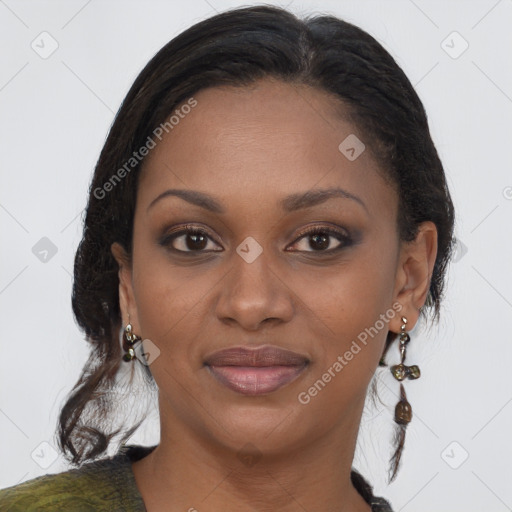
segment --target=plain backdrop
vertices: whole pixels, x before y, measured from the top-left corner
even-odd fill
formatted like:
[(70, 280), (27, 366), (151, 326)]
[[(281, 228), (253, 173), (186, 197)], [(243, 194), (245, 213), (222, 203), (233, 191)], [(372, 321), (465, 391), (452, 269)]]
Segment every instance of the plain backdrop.
[[(386, 479), (398, 382), (384, 375), (379, 389), (385, 405), (365, 410), (353, 465), (375, 486), (375, 493), (389, 499), (396, 511), (500, 512), (512, 509), (512, 371), (512, 152), (511, 0), (451, 1), (404, 0), (372, 1), (299, 1), (267, 3), (286, 6), (296, 14), (329, 12), (356, 24), (377, 38), (402, 66), (426, 107), (433, 137), (444, 165), (457, 213), (457, 255), (449, 270), (447, 293), (439, 325), (429, 331), (419, 327), (413, 332), (407, 360), (420, 365), (422, 377), (405, 385), (415, 414), (408, 430), (402, 467), (396, 481), (387, 487)], [(0, 166), (1, 170), (0, 211), (1, 240), (0, 293), (0, 488), (68, 468), (61, 457), (54, 460), (56, 419), (64, 399), (75, 382), (87, 356), (87, 346), (75, 324), (70, 307), (73, 255), (80, 237), (82, 212), (93, 168), (117, 108), (140, 70), (165, 43), (191, 25), (227, 8), (257, 3), (222, 0), (154, 1), (1, 1), (0, 6)], [(158, 423), (154, 417), (130, 441), (145, 444), (158, 443)]]

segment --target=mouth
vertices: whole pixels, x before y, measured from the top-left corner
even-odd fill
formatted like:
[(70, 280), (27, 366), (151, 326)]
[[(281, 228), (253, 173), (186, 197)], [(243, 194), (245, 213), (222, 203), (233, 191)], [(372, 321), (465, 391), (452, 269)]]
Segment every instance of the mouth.
[(240, 346), (216, 352), (207, 357), (204, 364), (212, 375), (221, 383), (230, 389), (241, 394), (254, 396), (272, 392), (294, 381), (306, 368), (310, 362), (308, 358), (300, 354), (272, 346), (266, 346), (254, 349)]

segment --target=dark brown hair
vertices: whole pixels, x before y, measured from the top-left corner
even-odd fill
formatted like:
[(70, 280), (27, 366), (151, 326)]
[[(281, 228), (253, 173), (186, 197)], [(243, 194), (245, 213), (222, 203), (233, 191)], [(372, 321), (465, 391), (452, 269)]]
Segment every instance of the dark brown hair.
[[(329, 15), (312, 16), (302, 19), (279, 7), (259, 6), (227, 11), (196, 24), (173, 39), (157, 53), (139, 74), (118, 111), (96, 166), (90, 187), (82, 238), (75, 256), (72, 302), (74, 314), (90, 345), (91, 353), (80, 377), (63, 406), (59, 420), (59, 445), (64, 455), (75, 465), (96, 458), (106, 451), (116, 435), (125, 442), (141, 424), (128, 414), (131, 425), (114, 428), (112, 418), (120, 403), (116, 395), (122, 358), (119, 336), (121, 325), (118, 290), (118, 266), (111, 252), (111, 244), (118, 241), (130, 255), (138, 179), (143, 161), (133, 163), (133, 153), (145, 145), (156, 128), (180, 105), (201, 89), (220, 85), (245, 86), (267, 76), (293, 84), (309, 85), (329, 93), (344, 106), (344, 112), (363, 135), (383, 174), (396, 188), (399, 199), (398, 233), (402, 241), (413, 241), (421, 221), (432, 221), (438, 230), (438, 250), (426, 305), (420, 315), (438, 320), (446, 269), (453, 247), (454, 211), (441, 162), (431, 137), (424, 107), (405, 74), (386, 50), (370, 35), (356, 26)], [(391, 471), (393, 479), (399, 464), (405, 432), (403, 427), (396, 439)], [(148, 389), (155, 390), (155, 383), (147, 366), (141, 371)], [(396, 337), (396, 333), (388, 332), (385, 353)], [(113, 175), (124, 166), (123, 178), (112, 182)]]

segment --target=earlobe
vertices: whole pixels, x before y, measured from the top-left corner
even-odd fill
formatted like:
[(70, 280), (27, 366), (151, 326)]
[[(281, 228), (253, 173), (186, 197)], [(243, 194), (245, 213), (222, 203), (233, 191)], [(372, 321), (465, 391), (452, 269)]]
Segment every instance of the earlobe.
[[(403, 307), (401, 314), (409, 319), (409, 328), (413, 327), (419, 316), (420, 309), (424, 304), (427, 298), (437, 253), (437, 229), (434, 223), (430, 221), (425, 221), (420, 226), (415, 240), (403, 243), (397, 271), (395, 287), (395, 300), (401, 303)], [(398, 324), (394, 327), (399, 328)]]

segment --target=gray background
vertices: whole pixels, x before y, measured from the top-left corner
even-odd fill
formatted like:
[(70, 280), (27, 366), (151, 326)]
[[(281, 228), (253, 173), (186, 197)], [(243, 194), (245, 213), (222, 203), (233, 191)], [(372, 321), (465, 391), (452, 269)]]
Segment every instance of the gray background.
[[(392, 486), (386, 486), (387, 461), (391, 453), (392, 416), (399, 386), (387, 372), (378, 381), (384, 407), (365, 409), (354, 464), (374, 485), (376, 494), (387, 496), (396, 511), (512, 511), (512, 393), (510, 365), (512, 361), (512, 180), (511, 163), (512, 73), (510, 62), (512, 43), (512, 0), (452, 1), (401, 0), (385, 1), (296, 1), (271, 3), (289, 7), (294, 13), (330, 12), (356, 24), (376, 37), (403, 67), (426, 107), (433, 137), (444, 164), (457, 212), (458, 255), (450, 268), (447, 294), (440, 324), (430, 330), (414, 329), (407, 360), (420, 365), (422, 378), (405, 384), (415, 417), (409, 427), (401, 471)], [(61, 458), (56, 458), (54, 433), (58, 412), (66, 394), (75, 382), (87, 355), (87, 347), (71, 316), (70, 298), (73, 255), (80, 236), (81, 216), (92, 171), (114, 115), (133, 80), (152, 55), (171, 38), (194, 23), (226, 8), (257, 3), (220, 0), (158, 1), (29, 1), (0, 0), (0, 127), (1, 155), (0, 224), (2, 232), (0, 278), (0, 489), (44, 474), (59, 472), (68, 468)], [(155, 416), (131, 441), (150, 444), (158, 441), (158, 426)]]

